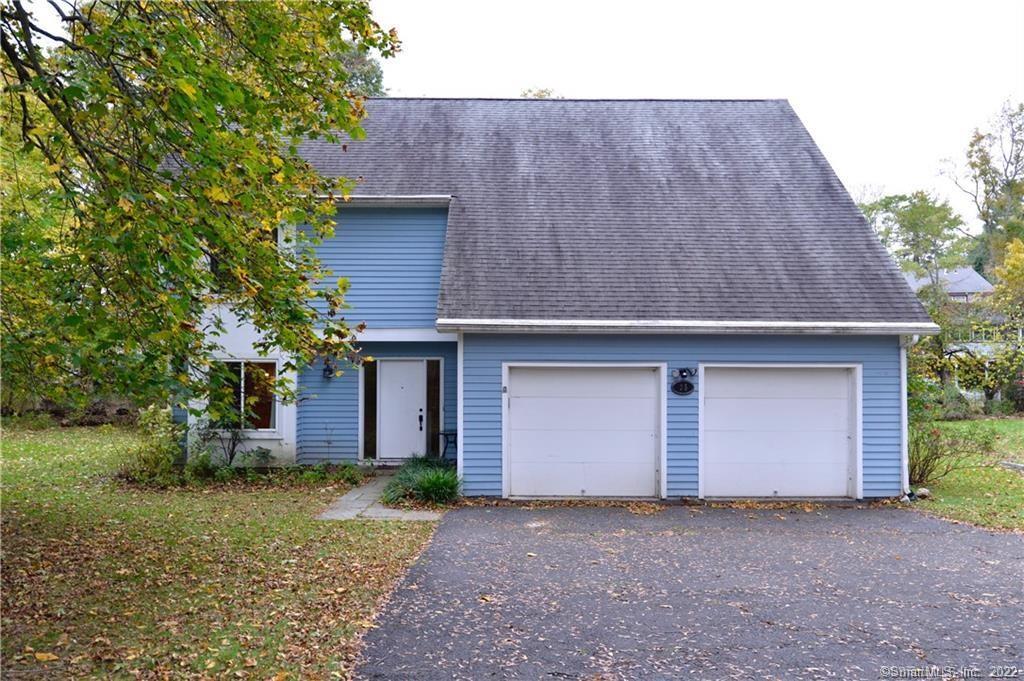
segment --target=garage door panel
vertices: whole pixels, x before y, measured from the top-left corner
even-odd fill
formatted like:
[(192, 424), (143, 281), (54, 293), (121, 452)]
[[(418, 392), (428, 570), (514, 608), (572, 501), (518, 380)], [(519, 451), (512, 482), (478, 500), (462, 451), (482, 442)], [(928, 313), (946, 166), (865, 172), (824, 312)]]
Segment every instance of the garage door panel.
[[(706, 369), (705, 376), (709, 373), (713, 373), (714, 381), (705, 381), (706, 398), (773, 398), (786, 397), (787, 393), (808, 398), (825, 398), (848, 399), (848, 383), (846, 379), (849, 370), (841, 369), (765, 368), (725, 368), (715, 367)], [(752, 372), (757, 372), (756, 380), (751, 380)]]
[(779, 465), (766, 462), (744, 466), (744, 476), (736, 476), (734, 467), (724, 467), (716, 463), (705, 464), (705, 497), (842, 497), (848, 494), (848, 476), (846, 467), (837, 467), (826, 462), (802, 463), (798, 471), (790, 468), (790, 475), (780, 476)]
[(797, 467), (806, 463), (823, 461), (830, 465), (845, 467), (851, 443), (848, 434), (842, 431), (761, 432), (755, 433), (740, 431), (722, 431), (709, 438), (705, 451), (709, 458), (717, 462), (742, 465), (763, 463)]
[(509, 409), (510, 427), (514, 429), (561, 430), (601, 430), (651, 428), (654, 422), (655, 399), (608, 397), (520, 397), (511, 399)]
[(661, 390), (658, 371), (644, 367), (616, 368), (596, 367), (510, 367), (509, 372), (509, 398), (506, 416), (508, 491), (511, 496), (622, 496), (649, 497), (658, 495), (657, 467), (660, 454), (659, 446)]
[(650, 497), (656, 482), (656, 474), (653, 468), (625, 465), (621, 462), (601, 463), (582, 463), (563, 461), (546, 462), (544, 467), (526, 465), (522, 462), (513, 462), (509, 470), (511, 496), (555, 496), (560, 497), (597, 496)]
[(655, 468), (648, 466), (625, 466), (620, 463), (608, 462), (597, 462), (588, 464), (584, 468), (585, 491), (580, 493), (589, 496), (617, 496), (632, 497), (653, 496), (657, 481)]
[(851, 385), (853, 374), (849, 369), (762, 368), (758, 367), (729, 368), (707, 367), (704, 372), (701, 455), (702, 491), (708, 497), (848, 496), (852, 488), (850, 477), (853, 471), (855, 423)]
[(510, 496), (577, 496), (584, 485), (573, 481), (582, 479), (583, 471), (579, 463), (563, 461), (547, 461), (544, 466), (526, 465), (513, 459), (509, 467)]
[(647, 467), (652, 448), (657, 442), (654, 430), (617, 431), (573, 430), (551, 431), (529, 430), (511, 430), (509, 434), (517, 462), (542, 463), (558, 461), (605, 463), (622, 462), (630, 466)]
[(589, 397), (607, 395), (611, 389), (617, 397), (636, 397), (647, 398), (651, 396), (651, 382), (657, 371), (651, 368), (583, 367), (515, 367), (510, 370), (516, 376), (510, 387), (510, 397)]
[[(815, 430), (847, 430), (849, 425), (849, 402), (845, 400), (826, 399), (751, 399), (741, 398), (737, 399), (706, 399), (704, 421), (706, 430), (734, 430), (739, 429), (755, 431), (790, 430), (796, 425), (802, 429)], [(798, 417), (799, 423), (793, 424)]]

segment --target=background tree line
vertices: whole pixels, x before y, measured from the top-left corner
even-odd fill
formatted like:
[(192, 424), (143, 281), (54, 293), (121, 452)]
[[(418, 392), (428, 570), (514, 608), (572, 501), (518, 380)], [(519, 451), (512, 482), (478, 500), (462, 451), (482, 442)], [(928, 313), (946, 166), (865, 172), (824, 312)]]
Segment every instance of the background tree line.
[[(944, 386), (946, 402), (962, 402), (954, 385), (983, 392), (989, 401), (1001, 394), (1009, 398), (1000, 408), (1024, 408), (1024, 346), (1019, 335), (1024, 322), (1024, 103), (1012, 104), (1007, 102), (989, 130), (976, 130), (968, 142), (963, 168), (946, 173), (957, 188), (971, 198), (981, 230), (973, 233), (948, 203), (924, 191), (886, 196), (861, 205), (863, 212), (903, 270), (928, 280), (918, 294), (942, 332), (922, 339), (911, 351), (912, 376)], [(969, 306), (951, 300), (941, 282), (942, 271), (967, 266), (972, 267), (995, 285), (994, 293)], [(965, 343), (963, 337), (973, 335), (988, 339), (982, 344)]]

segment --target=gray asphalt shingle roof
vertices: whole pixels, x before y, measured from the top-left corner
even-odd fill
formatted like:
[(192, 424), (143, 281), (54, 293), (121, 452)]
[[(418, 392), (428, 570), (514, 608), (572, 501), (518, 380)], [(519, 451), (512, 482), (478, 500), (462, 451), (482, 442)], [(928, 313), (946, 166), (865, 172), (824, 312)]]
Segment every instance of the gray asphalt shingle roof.
[(931, 321), (787, 101), (373, 99), (367, 102), (366, 141), (348, 143), (348, 150), (320, 141), (305, 142), (301, 152), (321, 173), (363, 178), (359, 195), (451, 194), (438, 318), (916, 322)]

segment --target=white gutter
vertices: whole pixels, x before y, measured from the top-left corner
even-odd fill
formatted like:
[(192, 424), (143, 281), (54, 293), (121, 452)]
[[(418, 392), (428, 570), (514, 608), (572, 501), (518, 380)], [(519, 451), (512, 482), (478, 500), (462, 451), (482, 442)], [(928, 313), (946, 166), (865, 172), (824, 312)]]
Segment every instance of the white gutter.
[(432, 328), (365, 328), (363, 332), (352, 331), (357, 341), (362, 342), (396, 342), (455, 342), (458, 334), (452, 333), (442, 333)]
[(939, 326), (933, 323), (911, 322), (784, 321), (755, 320), (749, 321), (691, 320), (574, 320), (439, 318), (436, 324), (437, 331), (444, 332), (452, 331), (490, 333), (499, 332), (572, 333), (621, 333), (720, 334), (757, 333), (831, 335), (931, 335), (939, 333)]
[(339, 203), (356, 207), (448, 207), (455, 196), (449, 194), (393, 195), (365, 195), (353, 194), (346, 197), (337, 194), (331, 195), (322, 194), (317, 197), (323, 199), (333, 198)]

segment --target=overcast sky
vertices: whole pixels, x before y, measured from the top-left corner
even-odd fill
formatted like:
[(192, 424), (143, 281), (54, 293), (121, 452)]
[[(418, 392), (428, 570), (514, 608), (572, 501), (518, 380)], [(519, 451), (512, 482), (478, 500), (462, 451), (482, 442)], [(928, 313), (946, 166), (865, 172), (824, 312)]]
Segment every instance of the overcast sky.
[[(379, 23), (397, 29), (404, 46), (398, 57), (384, 61), (384, 81), (392, 96), (477, 97), (517, 97), (526, 88), (549, 88), (566, 98), (787, 98), (855, 198), (925, 189), (949, 200), (968, 222), (975, 219), (972, 203), (941, 173), (952, 162), (960, 164), (973, 129), (990, 123), (1006, 100), (1024, 101), (1024, 0), (960, 0), (752, 1), (726, 0), (605, 2), (598, 0), (370, 0)], [(54, 28), (58, 21), (43, 0), (30, 3)]]
[(965, 218), (973, 218), (971, 205), (941, 173), (947, 159), (960, 162), (973, 129), (990, 121), (1006, 99), (1024, 100), (1024, 0), (907, 1), (805, 2), (751, 2), (699, 0), (694, 2), (527, 0), (504, 2), (464, 0), (371, 0), (378, 22), (397, 29), (404, 46), (399, 56), (384, 63), (385, 84), (392, 96), (517, 97), (525, 88), (551, 88), (566, 98), (787, 98), (855, 198), (877, 190), (888, 193), (928, 189), (950, 200)]

